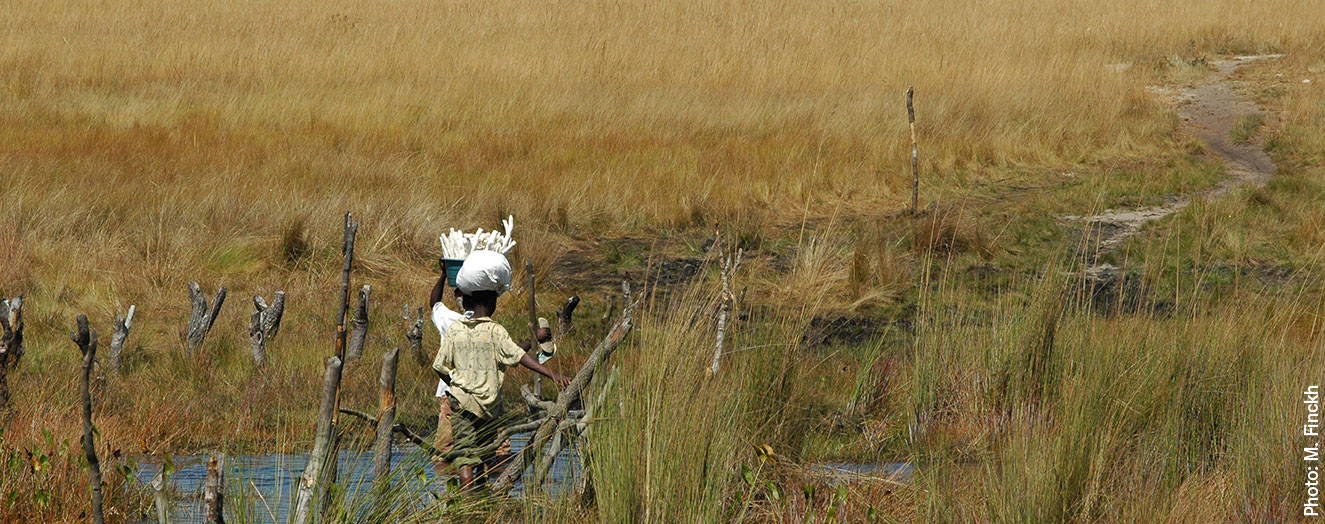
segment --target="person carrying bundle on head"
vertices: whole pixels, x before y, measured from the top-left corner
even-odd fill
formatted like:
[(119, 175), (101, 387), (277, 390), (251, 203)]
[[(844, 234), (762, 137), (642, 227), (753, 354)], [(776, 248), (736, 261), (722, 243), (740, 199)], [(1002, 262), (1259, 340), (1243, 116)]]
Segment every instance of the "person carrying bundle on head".
[[(499, 296), (510, 288), (511, 268), (506, 256), (493, 251), (480, 250), (470, 253), (464, 260), (456, 277), (456, 294), (464, 314), (455, 314), (445, 329), (443, 340), (432, 365), (444, 382), (438, 389), (446, 389), (442, 412), (447, 415), (452, 450), (460, 453), (452, 462), (459, 470), (461, 486), (469, 486), (483, 475), (483, 463), (491, 456), (500, 427), (504, 411), (500, 398), (505, 368), (518, 364), (547, 377), (563, 388), (569, 383), (569, 379), (546, 367), (529, 354), (530, 341), (515, 342), (504, 327), (492, 321), (491, 316), (495, 313)], [(452, 316), (438, 310), (445, 278), (444, 274), (434, 288), (434, 320), (439, 326)], [(550, 329), (538, 329), (538, 340), (542, 342), (552, 339)]]

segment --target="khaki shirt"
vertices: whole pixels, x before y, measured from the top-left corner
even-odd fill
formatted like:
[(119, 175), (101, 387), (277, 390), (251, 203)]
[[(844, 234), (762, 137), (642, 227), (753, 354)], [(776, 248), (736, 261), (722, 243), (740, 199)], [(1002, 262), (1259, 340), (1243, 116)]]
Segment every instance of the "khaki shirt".
[(526, 353), (517, 345), (504, 328), (487, 317), (460, 319), (451, 324), (433, 364), (433, 369), (450, 376), (450, 393), (465, 410), (484, 418), (493, 418), (501, 414), (499, 396), (503, 382), (505, 367), (517, 364)]

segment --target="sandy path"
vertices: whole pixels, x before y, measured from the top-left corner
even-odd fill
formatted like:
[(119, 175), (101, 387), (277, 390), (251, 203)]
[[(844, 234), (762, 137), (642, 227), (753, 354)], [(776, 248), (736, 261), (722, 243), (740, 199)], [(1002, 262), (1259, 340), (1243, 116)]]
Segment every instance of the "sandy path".
[(1111, 209), (1093, 216), (1063, 216), (1067, 220), (1087, 222), (1092, 230), (1098, 232), (1097, 253), (1106, 253), (1137, 233), (1147, 223), (1173, 214), (1184, 208), (1197, 196), (1218, 197), (1239, 186), (1246, 184), (1263, 185), (1277, 169), (1258, 139), (1242, 144), (1233, 143), (1230, 133), (1245, 116), (1260, 115), (1268, 120), (1270, 116), (1253, 103), (1236, 92), (1229, 78), (1240, 65), (1255, 60), (1277, 58), (1282, 55), (1259, 55), (1254, 56), (1240, 56), (1214, 63), (1215, 71), (1208, 75), (1197, 85), (1184, 88), (1178, 95), (1178, 111), (1183, 124), (1183, 132), (1195, 137), (1205, 143), (1207, 149), (1225, 164), (1227, 178), (1214, 188), (1191, 193), (1170, 196), (1166, 205), (1145, 208)]

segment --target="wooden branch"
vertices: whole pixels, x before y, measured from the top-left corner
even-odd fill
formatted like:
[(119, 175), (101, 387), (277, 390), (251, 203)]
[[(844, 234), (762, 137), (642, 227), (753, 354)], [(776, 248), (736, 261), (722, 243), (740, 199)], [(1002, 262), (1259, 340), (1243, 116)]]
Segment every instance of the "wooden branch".
[(223, 512), (225, 482), (224, 477), (225, 454), (220, 454), (219, 458), (215, 456), (210, 457), (208, 463), (204, 489), (205, 524), (225, 524)]
[(577, 295), (572, 295), (557, 313), (558, 321), (558, 329), (556, 336), (561, 337), (569, 333), (573, 327), (573, 314), (582, 299)]
[(130, 305), (126, 315), (116, 317), (110, 343), (110, 354), (108, 366), (111, 375), (118, 374), (121, 361), (121, 357), (123, 346), (130, 332), (135, 312), (135, 305)]
[[(508, 467), (493, 484), (493, 489), (499, 492), (507, 491), (522, 474), (525, 469), (534, 463), (536, 459), (562, 422), (567, 418), (570, 405), (588, 384), (597, 370), (607, 359), (632, 328), (632, 318), (634, 309), (637, 303), (627, 301), (621, 319), (594, 350), (567, 387), (559, 393), (557, 401), (548, 412), (547, 420), (540, 427), (529, 443), (514, 459), (513, 467)], [(629, 285), (623, 281), (623, 291), (629, 296)]]
[(17, 368), (18, 363), (23, 354), (23, 331), (22, 308), (23, 295), (10, 299), (0, 298), (0, 414), (5, 411), (9, 403), (9, 395), (7, 379), (8, 370)]
[(369, 320), (368, 315), (368, 304), (372, 286), (364, 285), (359, 291), (358, 296), (359, 300), (355, 315), (351, 322), (352, 326), (346, 351), (346, 359), (355, 360), (361, 357), (366, 338)]
[(915, 112), (913, 102), (914, 89), (913, 86), (909, 86), (906, 92), (906, 104), (908, 115), (908, 120), (910, 129), (912, 161), (911, 163), (913, 178), (913, 194), (911, 214), (918, 214), (918, 189), (919, 185), (918, 168), (918, 159), (917, 138), (915, 124)]
[(729, 255), (721, 260), (721, 278), (722, 292), (717, 321), (717, 329), (712, 363), (707, 372), (708, 377), (713, 377), (719, 372), (729, 313), (735, 300), (732, 284), (735, 274), (741, 262), (742, 250), (738, 248), (734, 257)]
[(423, 327), (427, 317), (425, 313), (425, 308), (418, 308), (416, 317), (411, 320), (408, 306), (402, 306), (403, 312), (403, 317), (406, 323), (406, 337), (409, 343), (415, 359), (421, 367), (427, 368), (431, 368), (431, 359), (424, 351), (422, 342), (423, 336)]
[(82, 407), (83, 437), (82, 442), (89, 468), (89, 482), (91, 494), (91, 511), (94, 524), (104, 524), (102, 482), (102, 475), (95, 447), (90, 383), (98, 339), (96, 331), (89, 328), (87, 317), (81, 314), (76, 317), (76, 330), (69, 334), (70, 338), (79, 348), (82, 355), (82, 371), (80, 383), (80, 392)]
[(266, 357), (266, 344), (277, 335), (285, 306), (285, 291), (276, 291), (273, 296), (273, 301), (270, 306), (259, 294), (253, 297), (254, 306), (256, 311), (250, 317), (249, 333), (252, 357), (256, 366), (260, 368), (265, 365)]
[(526, 385), (522, 385), (519, 389), (522, 398), (529, 408), (531, 412), (542, 411), (550, 411), (554, 406), (554, 402), (543, 400)]
[(192, 307), (190, 319), (187, 325), (187, 346), (190, 354), (202, 344), (215, 321), (224, 302), (227, 292), (224, 286), (218, 289), (209, 308), (208, 303), (199, 284), (195, 281), (189, 281), (189, 291)]
[(373, 475), (376, 492), (380, 496), (386, 493), (390, 482), (389, 475), (392, 450), (392, 434), (396, 409), (395, 386), (399, 349), (395, 348), (383, 356), (379, 384), (379, 397), (380, 415), (376, 425), (376, 437), (373, 448), (374, 463), (373, 468)]
[(336, 399), (341, 379), (342, 363), (338, 357), (333, 356), (326, 359), (326, 370), (321, 398), (321, 403), (313, 447), (307, 464), (296, 487), (295, 502), (292, 514), (292, 524), (307, 524), (310, 520), (314, 494), (322, 491), (325, 470), (329, 461), (335, 460), (332, 450), (336, 448), (337, 429), (334, 424)]

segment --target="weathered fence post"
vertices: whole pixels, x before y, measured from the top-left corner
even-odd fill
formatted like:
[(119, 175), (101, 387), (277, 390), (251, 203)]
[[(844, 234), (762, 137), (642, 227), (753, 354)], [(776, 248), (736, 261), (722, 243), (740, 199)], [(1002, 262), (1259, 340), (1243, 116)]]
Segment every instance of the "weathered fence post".
[(741, 262), (742, 250), (738, 248), (735, 257), (729, 255), (721, 260), (721, 283), (722, 287), (721, 302), (718, 313), (714, 352), (712, 363), (707, 372), (708, 377), (715, 376), (719, 371), (728, 322), (729, 313), (736, 298), (732, 288), (732, 281)]
[(11, 300), (0, 296), (0, 413), (7, 408), (9, 399), (7, 379), (7, 371), (17, 367), (19, 360), (23, 354), (23, 332), (22, 307), (23, 297), (21, 294)]
[(167, 481), (165, 464), (164, 461), (162, 467), (153, 478), (150, 484), (155, 502), (158, 524), (170, 524), (169, 516), (168, 499), (164, 489)]
[(192, 307), (190, 319), (187, 325), (187, 346), (190, 354), (202, 344), (218, 315), (226, 296), (227, 289), (223, 286), (218, 289), (209, 308), (207, 300), (199, 284), (195, 281), (189, 281), (189, 291)]
[(361, 357), (369, 323), (368, 314), (368, 306), (371, 289), (370, 285), (363, 285), (359, 292), (359, 300), (355, 315), (352, 321), (352, 330), (349, 337), (346, 353), (347, 360), (355, 360)]
[(125, 316), (116, 316), (110, 343), (109, 371), (113, 375), (118, 374), (120, 366), (122, 350), (125, 343), (130, 332), (135, 312), (135, 306), (131, 304)]
[(385, 493), (389, 487), (389, 477), (392, 449), (392, 435), (396, 409), (395, 390), (395, 383), (399, 351), (398, 347), (383, 355), (381, 373), (379, 381), (379, 396), (380, 412), (376, 428), (376, 437), (373, 448), (374, 463), (373, 468), (374, 484), (379, 497)]
[(82, 442), (89, 468), (89, 481), (91, 493), (91, 511), (94, 524), (104, 524), (102, 484), (102, 476), (99, 462), (95, 448), (90, 383), (97, 345), (97, 334), (95, 330), (90, 330), (86, 316), (81, 314), (76, 317), (76, 331), (70, 332), (69, 337), (79, 348), (82, 355), (82, 371), (80, 383), (80, 392), (82, 408), (83, 437)]
[(918, 189), (919, 185), (918, 166), (918, 155), (917, 138), (915, 126), (915, 112), (913, 102), (913, 98), (914, 90), (913, 86), (909, 86), (906, 92), (906, 103), (911, 141), (911, 163), (913, 178), (913, 194), (911, 212), (913, 215), (918, 213)]
[(272, 304), (268, 305), (260, 295), (255, 295), (253, 300), (256, 311), (251, 315), (249, 332), (252, 356), (256, 367), (262, 367), (265, 363), (265, 345), (277, 335), (285, 304), (285, 293), (281, 291), (275, 291)]
[(334, 451), (336, 447), (337, 433), (334, 421), (336, 410), (336, 398), (341, 378), (342, 364), (338, 357), (332, 356), (327, 358), (324, 384), (321, 395), (321, 403), (313, 447), (309, 459), (296, 488), (292, 524), (308, 524), (312, 508), (315, 494), (320, 494), (325, 479), (323, 474), (328, 462), (336, 460)]
[(224, 524), (223, 508), (225, 483), (224, 477), (225, 455), (221, 454), (219, 458), (215, 456), (209, 457), (204, 489), (204, 503), (206, 511), (204, 524)]
[[(359, 223), (354, 221), (350, 212), (346, 212), (344, 218), (343, 246), (342, 251), (344, 260), (342, 271), (340, 306), (338, 311), (335, 347), (335, 354), (342, 366), (348, 364), (346, 351), (347, 339), (346, 325), (350, 298), (350, 281), (353, 264), (355, 240)], [(330, 461), (325, 467), (322, 490), (323, 494), (318, 514), (325, 514), (330, 499), (325, 494), (327, 489), (336, 482), (338, 471), (338, 443), (340, 384), (338, 376), (334, 394), (334, 406), (331, 412), (332, 419), (331, 423), (333, 436), (330, 442), (331, 447), (329, 451)]]
[(406, 323), (406, 337), (409, 343), (415, 359), (421, 367), (429, 368), (431, 365), (431, 357), (425, 353), (422, 343), (423, 335), (422, 328), (427, 318), (424, 307), (418, 308), (416, 317), (411, 319), (408, 306), (402, 306), (403, 313), (403, 317)]

